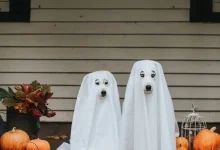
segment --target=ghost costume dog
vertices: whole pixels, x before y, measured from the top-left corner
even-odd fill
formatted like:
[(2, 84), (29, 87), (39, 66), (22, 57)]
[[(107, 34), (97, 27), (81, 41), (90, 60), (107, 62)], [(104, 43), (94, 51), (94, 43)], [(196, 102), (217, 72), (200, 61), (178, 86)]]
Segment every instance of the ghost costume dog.
[(164, 75), (161, 65), (157, 62), (148, 60), (142, 60), (144, 61), (139, 61), (134, 64), (127, 84), (125, 98), (123, 106), (120, 135), (121, 134), (121, 150), (176, 150), (175, 136), (178, 132), (178, 127), (176, 122), (172, 100), (170, 95)]
[(77, 99), (76, 105), (74, 113), (71, 131), (70, 147), (65, 143), (59, 147), (60, 150), (68, 150), (66, 149), (75, 150), (119, 150), (119, 123), (121, 115), (120, 104), (118, 90), (116, 81), (114, 77), (110, 72), (106, 71), (98, 71), (89, 74), (85, 76), (82, 82)]

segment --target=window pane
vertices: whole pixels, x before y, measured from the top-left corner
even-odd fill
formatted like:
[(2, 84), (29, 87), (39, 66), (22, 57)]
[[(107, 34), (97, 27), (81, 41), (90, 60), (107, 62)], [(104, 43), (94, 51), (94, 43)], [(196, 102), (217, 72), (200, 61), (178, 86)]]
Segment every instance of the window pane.
[(9, 12), (9, 0), (0, 0), (0, 12)]
[(213, 0), (213, 12), (220, 12), (220, 0)]

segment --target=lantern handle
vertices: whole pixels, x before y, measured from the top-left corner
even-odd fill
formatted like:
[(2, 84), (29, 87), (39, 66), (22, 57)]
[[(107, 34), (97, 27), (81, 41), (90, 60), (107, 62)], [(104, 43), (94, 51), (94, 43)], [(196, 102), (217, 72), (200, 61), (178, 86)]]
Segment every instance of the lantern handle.
[(192, 110), (194, 114), (197, 109), (198, 111), (198, 109), (193, 103), (192, 106)]

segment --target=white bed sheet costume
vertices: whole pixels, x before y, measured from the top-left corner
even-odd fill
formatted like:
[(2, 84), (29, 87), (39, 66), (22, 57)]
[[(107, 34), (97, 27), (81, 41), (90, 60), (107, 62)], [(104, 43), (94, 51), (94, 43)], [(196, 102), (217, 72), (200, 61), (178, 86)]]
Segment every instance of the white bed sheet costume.
[(114, 77), (110, 72), (106, 71), (98, 71), (89, 74), (85, 76), (82, 82), (78, 95), (76, 104), (73, 118), (71, 131), (70, 144), (65, 143), (60, 146), (57, 150), (119, 150), (119, 130), (121, 114), (120, 104), (117, 83)]
[(175, 150), (176, 148), (175, 137), (179, 132), (175, 117), (173, 105), (172, 101), (161, 65), (157, 62), (148, 60), (144, 60), (136, 62), (133, 66), (127, 85), (126, 90), (122, 113), (121, 126), (120, 135), (121, 133), (121, 146), (120, 150)]

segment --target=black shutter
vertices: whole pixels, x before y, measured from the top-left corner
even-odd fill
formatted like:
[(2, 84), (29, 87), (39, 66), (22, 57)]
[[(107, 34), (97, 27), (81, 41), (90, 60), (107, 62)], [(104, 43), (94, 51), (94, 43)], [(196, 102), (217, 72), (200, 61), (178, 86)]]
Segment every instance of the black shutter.
[(30, 16), (31, 4), (31, 0), (9, 0), (9, 12), (0, 12), (0, 22), (30, 22)]

